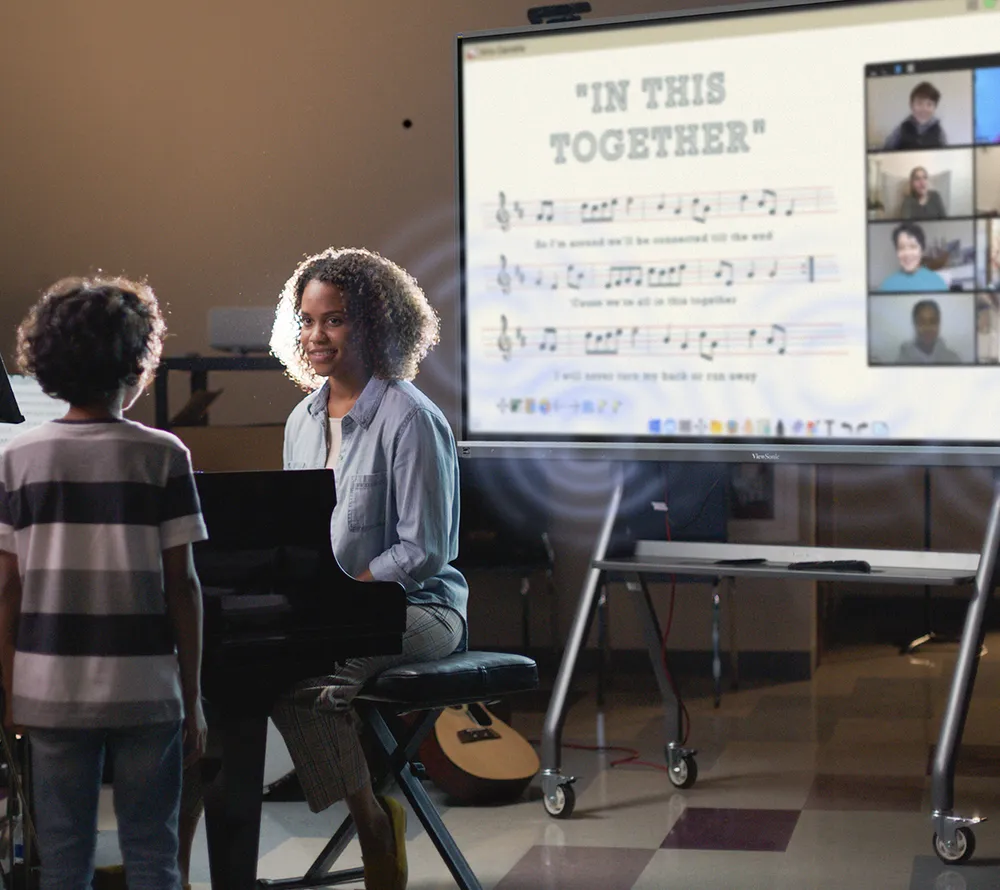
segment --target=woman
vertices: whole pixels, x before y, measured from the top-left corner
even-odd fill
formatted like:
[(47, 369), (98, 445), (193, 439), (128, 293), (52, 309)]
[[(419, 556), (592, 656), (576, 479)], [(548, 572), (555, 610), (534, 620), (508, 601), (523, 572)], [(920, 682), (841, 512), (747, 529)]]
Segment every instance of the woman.
[(893, 229), (892, 238), (900, 268), (887, 277), (878, 288), (879, 292), (894, 293), (948, 291), (948, 285), (941, 275), (923, 266), (923, 254), (926, 247), (926, 238), (923, 228), (915, 223), (902, 223)]
[(905, 219), (943, 219), (947, 215), (942, 198), (938, 192), (929, 188), (929, 175), (925, 167), (916, 167), (911, 170), (909, 178), (909, 192), (903, 199), (901, 210), (901, 217)]
[(402, 890), (406, 883), (405, 812), (394, 799), (374, 797), (351, 703), (366, 680), (394, 664), (443, 658), (465, 645), (468, 588), (464, 577), (448, 563), (457, 556), (459, 515), (457, 451), (449, 425), (438, 408), (409, 382), (438, 336), (439, 320), (414, 279), (394, 263), (364, 249), (329, 250), (303, 261), (285, 285), (277, 309), (271, 345), (292, 379), (311, 392), (291, 413), (285, 429), (284, 464), (286, 469), (333, 467), (336, 476), (337, 502), (331, 525), (333, 551), (344, 570), (363, 581), (397, 581), (407, 590), (407, 620), (401, 655), (348, 660), (332, 675), (311, 680), (280, 701), (272, 716), (288, 746), (310, 808), (317, 812), (344, 798), (358, 830), (368, 890)]

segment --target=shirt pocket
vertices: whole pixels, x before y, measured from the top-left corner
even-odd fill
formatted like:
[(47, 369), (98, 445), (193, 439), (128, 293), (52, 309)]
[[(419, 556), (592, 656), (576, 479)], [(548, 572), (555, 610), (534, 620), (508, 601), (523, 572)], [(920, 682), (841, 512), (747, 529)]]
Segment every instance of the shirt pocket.
[(385, 504), (387, 480), (386, 473), (366, 474), (351, 477), (348, 498), (348, 527), (351, 532), (360, 532), (370, 529), (385, 527)]

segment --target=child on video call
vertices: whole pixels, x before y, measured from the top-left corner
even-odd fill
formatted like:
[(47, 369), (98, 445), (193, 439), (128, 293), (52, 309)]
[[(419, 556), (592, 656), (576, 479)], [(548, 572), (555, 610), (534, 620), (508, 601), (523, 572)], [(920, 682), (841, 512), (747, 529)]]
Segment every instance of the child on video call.
[(892, 131), (885, 141), (884, 146), (885, 150), (907, 150), (945, 147), (947, 143), (945, 132), (936, 114), (941, 95), (938, 89), (929, 82), (923, 81), (914, 87), (910, 95), (910, 115)]

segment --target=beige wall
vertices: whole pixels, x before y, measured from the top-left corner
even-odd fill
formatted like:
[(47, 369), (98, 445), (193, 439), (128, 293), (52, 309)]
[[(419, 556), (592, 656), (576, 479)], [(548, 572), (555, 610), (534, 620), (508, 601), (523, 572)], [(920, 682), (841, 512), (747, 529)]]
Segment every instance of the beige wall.
[[(61, 276), (98, 270), (147, 276), (169, 309), (170, 354), (207, 350), (208, 307), (268, 304), (302, 254), (333, 244), (360, 244), (384, 252), (414, 272), (443, 316), (443, 340), (417, 380), (454, 421), (458, 408), (453, 87), (453, 34), (525, 22), (525, 0), (288, 0), (173, 0), (169, 3), (137, 3), (132, 0), (37, 0), (0, 5), (0, 350), (10, 359), (14, 327), (41, 288)], [(552, 522), (563, 629), (569, 621), (608, 488), (607, 468), (564, 465), (551, 472), (574, 483), (565, 487)], [(741, 618), (744, 648), (813, 649), (814, 617), (811, 586), (784, 584), (779, 594), (749, 590)], [(300, 394), (277, 374), (215, 375), (210, 384), (226, 390), (212, 410), (213, 424), (280, 424)], [(192, 447), (202, 465), (212, 468), (232, 448), (244, 467), (257, 447), (262, 467), (275, 462), (275, 432), (237, 433), (231, 446), (215, 432), (191, 431)], [(516, 590), (483, 581), (476, 594), (505, 618), (490, 629), (495, 642), (517, 641)], [(704, 590), (679, 602), (675, 636), (678, 645), (704, 647), (708, 631)], [(682, 5), (661, 0), (597, 0), (601, 16), (652, 12)], [(619, 608), (613, 629), (617, 646), (641, 645), (628, 609)], [(897, 534), (893, 521), (870, 524), (872, 538)], [(186, 382), (178, 374), (172, 384), (174, 410), (183, 402)], [(809, 541), (812, 517), (803, 509), (799, 532)], [(547, 608), (536, 609), (539, 633), (547, 632)], [(137, 419), (152, 419), (149, 398), (137, 409)], [(870, 497), (877, 506), (887, 503), (884, 485)], [(800, 488), (804, 506), (811, 504), (811, 482)], [(962, 518), (958, 501), (949, 514)]]

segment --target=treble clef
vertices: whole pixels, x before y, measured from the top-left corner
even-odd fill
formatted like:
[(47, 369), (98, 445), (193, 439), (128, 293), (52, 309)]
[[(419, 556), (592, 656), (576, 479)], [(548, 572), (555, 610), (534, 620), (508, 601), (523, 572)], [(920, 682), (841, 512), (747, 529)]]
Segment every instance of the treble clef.
[(499, 208), (496, 213), (496, 218), (502, 231), (507, 231), (510, 226), (510, 214), (506, 207), (506, 200), (504, 191), (499, 191)]
[(500, 255), (500, 270), (497, 275), (497, 281), (501, 291), (505, 294), (509, 294), (511, 285), (511, 277), (507, 269), (507, 259), (505, 255)]
[(509, 361), (511, 356), (512, 343), (512, 339), (508, 332), (508, 321), (505, 315), (500, 315), (501, 331), (497, 339), (497, 344), (502, 356), (503, 360)]

